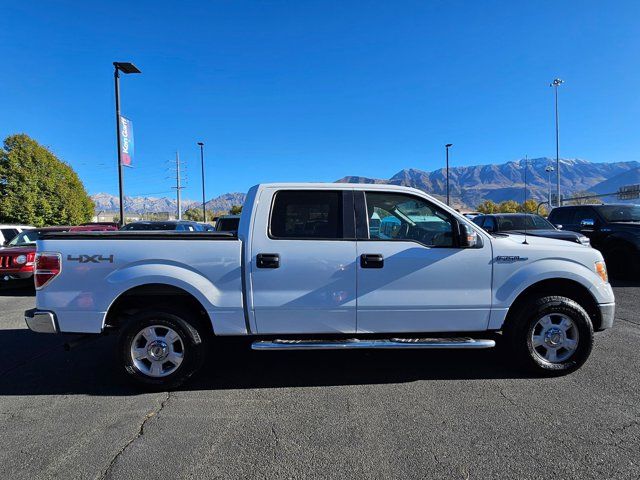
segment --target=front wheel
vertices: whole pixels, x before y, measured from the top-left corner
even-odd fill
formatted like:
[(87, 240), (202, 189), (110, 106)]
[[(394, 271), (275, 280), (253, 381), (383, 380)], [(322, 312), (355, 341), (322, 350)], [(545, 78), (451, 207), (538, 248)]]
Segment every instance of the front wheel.
[(516, 312), (509, 319), (504, 331), (505, 337), (511, 352), (524, 366), (538, 374), (553, 375), (563, 375), (576, 370), (583, 365), (591, 353), (593, 342), (593, 326), (587, 313), (579, 304), (569, 298), (558, 296), (545, 296), (532, 301)]
[(159, 390), (176, 388), (189, 378), (203, 363), (205, 354), (204, 335), (195, 327), (196, 323), (190, 320), (188, 315), (163, 311), (149, 310), (138, 313), (130, 318), (121, 330), (118, 342), (118, 360), (126, 375), (140, 385), (151, 390)]

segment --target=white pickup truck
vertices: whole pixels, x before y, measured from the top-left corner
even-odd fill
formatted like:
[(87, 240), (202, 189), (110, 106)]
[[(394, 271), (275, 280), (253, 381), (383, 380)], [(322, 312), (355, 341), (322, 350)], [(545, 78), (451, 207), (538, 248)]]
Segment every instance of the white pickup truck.
[(593, 332), (613, 326), (614, 298), (601, 253), (587, 246), (535, 236), (488, 234), (460, 214), (417, 189), (387, 185), (317, 184), (261, 184), (250, 189), (237, 232), (86, 232), (48, 234), (39, 241), (34, 280), (37, 288), (36, 308), (25, 312), (27, 325), (35, 332), (99, 334), (115, 328), (119, 333), (118, 362), (121, 369), (138, 382), (152, 388), (173, 388), (195, 373), (218, 336), (251, 336), (255, 350), (325, 349), (490, 348), (503, 341), (514, 359), (542, 374), (564, 374), (579, 368), (592, 352)]

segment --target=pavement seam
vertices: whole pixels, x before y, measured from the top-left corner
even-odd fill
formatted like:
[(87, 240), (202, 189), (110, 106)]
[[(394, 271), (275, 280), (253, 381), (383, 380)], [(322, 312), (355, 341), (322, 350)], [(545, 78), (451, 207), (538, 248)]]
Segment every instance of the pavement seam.
[(165, 397), (160, 404), (158, 408), (147, 413), (140, 424), (137, 432), (116, 454), (111, 460), (106, 468), (99, 477), (100, 480), (103, 480), (111, 476), (112, 470), (120, 456), (137, 440), (144, 435), (144, 429), (147, 422), (154, 417), (156, 417), (164, 408), (171, 397), (171, 392), (167, 391)]

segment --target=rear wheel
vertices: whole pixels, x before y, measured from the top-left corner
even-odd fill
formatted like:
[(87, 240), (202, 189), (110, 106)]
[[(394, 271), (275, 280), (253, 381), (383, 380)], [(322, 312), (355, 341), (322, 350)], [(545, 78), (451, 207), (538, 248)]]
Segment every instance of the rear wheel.
[(506, 341), (510, 351), (524, 366), (535, 373), (549, 375), (562, 375), (576, 370), (582, 366), (591, 353), (593, 341), (593, 326), (587, 313), (579, 304), (569, 298), (557, 296), (544, 296), (530, 302), (511, 315), (504, 331)]
[(139, 313), (130, 318), (121, 330), (118, 343), (118, 360), (126, 375), (140, 385), (152, 390), (160, 390), (176, 388), (193, 375), (202, 364), (205, 356), (204, 332), (200, 332), (188, 314), (153, 310), (148, 310)]

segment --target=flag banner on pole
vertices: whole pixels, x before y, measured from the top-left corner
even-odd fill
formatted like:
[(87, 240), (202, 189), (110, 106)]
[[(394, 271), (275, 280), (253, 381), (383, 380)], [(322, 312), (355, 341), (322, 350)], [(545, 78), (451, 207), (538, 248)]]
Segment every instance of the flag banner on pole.
[(132, 121), (123, 116), (120, 116), (120, 135), (121, 157), (121, 162), (122, 166), (132, 167), (132, 163), (134, 154), (134, 143), (133, 126)]

